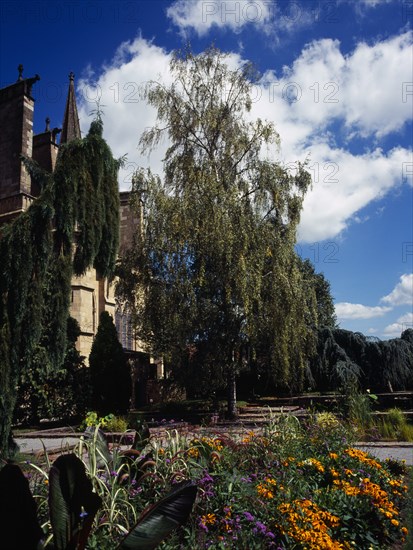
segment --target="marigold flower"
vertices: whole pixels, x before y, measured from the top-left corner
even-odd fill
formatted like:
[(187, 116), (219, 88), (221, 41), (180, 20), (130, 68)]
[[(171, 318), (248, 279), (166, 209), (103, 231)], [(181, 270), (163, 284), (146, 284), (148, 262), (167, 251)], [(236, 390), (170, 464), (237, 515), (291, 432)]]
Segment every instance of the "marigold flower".
[(187, 452), (188, 456), (195, 457), (193, 458), (198, 458), (199, 456), (199, 450), (195, 447), (191, 447)]
[(201, 516), (200, 521), (205, 525), (214, 525), (216, 521), (216, 515), (213, 513), (208, 513), (208, 514)]

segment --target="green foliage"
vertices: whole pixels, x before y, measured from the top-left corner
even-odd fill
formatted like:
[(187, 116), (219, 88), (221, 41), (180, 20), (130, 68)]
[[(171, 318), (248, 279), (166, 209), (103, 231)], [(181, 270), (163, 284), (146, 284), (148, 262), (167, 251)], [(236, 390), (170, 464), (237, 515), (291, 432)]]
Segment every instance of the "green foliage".
[(81, 430), (84, 430), (88, 427), (99, 427), (109, 432), (119, 432), (124, 433), (128, 428), (128, 424), (126, 418), (119, 416), (110, 413), (103, 417), (99, 417), (96, 411), (89, 411), (81, 425)]
[[(29, 475), (38, 506), (38, 514), (42, 517), (44, 532), (40, 529), (36, 514), (36, 505), (31, 495), (28, 482), (18, 466), (7, 464), (0, 473), (0, 507), (10, 519), (9, 528), (17, 527), (11, 533), (10, 539), (17, 538), (17, 546), (9, 546), (14, 550), (39, 550), (52, 544), (53, 550), (114, 549), (153, 549), (175, 529), (187, 521), (192, 509), (197, 493), (196, 485), (188, 480), (179, 483), (163, 480), (150, 475), (153, 461), (133, 448), (122, 451), (115, 449), (112, 454), (101, 431), (87, 432), (88, 437), (80, 443), (75, 453), (60, 456), (53, 464), (49, 471), (31, 463), (33, 475)], [(84, 461), (85, 447), (89, 457)], [(149, 493), (151, 506), (147, 506)], [(45, 545), (38, 541), (45, 538)], [(8, 514), (6, 506), (11, 506)]]
[[(274, 161), (279, 137), (272, 124), (261, 120), (248, 122), (247, 117), (251, 107), (251, 88), (255, 74), (248, 64), (232, 71), (229, 67), (227, 55), (214, 48), (196, 56), (189, 51), (175, 53), (170, 63), (175, 82), (168, 87), (158, 82), (149, 82), (143, 91), (144, 100), (157, 109), (159, 124), (142, 135), (140, 142), (143, 153), (155, 148), (164, 135), (172, 142), (164, 158), (164, 182), (145, 170), (138, 170), (133, 178), (136, 206), (144, 209), (143, 237), (123, 260), (119, 293), (134, 308), (138, 335), (154, 355), (162, 355), (174, 376), (187, 385), (192, 380), (199, 391), (213, 391), (226, 385), (230, 388), (229, 408), (233, 410), (235, 375), (243, 368), (254, 350), (267, 374), (285, 385), (301, 386), (307, 354), (313, 349), (314, 339), (306, 319), (307, 311), (302, 277), (294, 247), (302, 203), (311, 179), (303, 164), (298, 163), (294, 173)], [(263, 159), (260, 152), (265, 149), (269, 154)]]
[(176, 528), (186, 522), (191, 512), (192, 508), (197, 492), (197, 487), (191, 482), (184, 481), (173, 486), (169, 494), (159, 502), (152, 506), (144, 512), (135, 526), (120, 544), (119, 550), (151, 550), (157, 547), (160, 542)]
[(91, 428), (98, 427), (105, 428), (108, 422), (114, 415), (111, 413), (103, 417), (99, 417), (98, 413), (95, 411), (89, 411), (86, 416), (81, 425), (80, 428), (83, 432), (87, 427), (93, 427)]
[(118, 413), (124, 413), (128, 410), (131, 391), (131, 381), (129, 367), (121, 344), (118, 339), (116, 329), (112, 318), (108, 312), (102, 312), (100, 316), (100, 320), (97, 332), (94, 339), (89, 359), (92, 388), (93, 388), (93, 401), (95, 409), (102, 415), (108, 414), (109, 412)]
[[(42, 190), (41, 194), (26, 211), (2, 230), (0, 242), (0, 256), (3, 260), (0, 275), (0, 362), (2, 366), (0, 380), (0, 447), (2, 456), (7, 456), (12, 417), (16, 401), (16, 390), (22, 380), (22, 373), (29, 373), (27, 377), (42, 386), (47, 377), (61, 368), (66, 350), (67, 322), (70, 303), (70, 286), (73, 273), (81, 273), (94, 264), (102, 276), (109, 276), (113, 271), (117, 250), (119, 220), (117, 174), (119, 163), (114, 160), (108, 147), (101, 136), (101, 121), (94, 121), (87, 137), (64, 145), (58, 156), (55, 173), (49, 174), (41, 170), (35, 162), (24, 158), (24, 163), (32, 178)], [(76, 235), (79, 239), (73, 260), (72, 253)]]
[(59, 237), (56, 243), (58, 249), (65, 252), (71, 250), (76, 235), (76, 247), (73, 263), (74, 272), (79, 275), (85, 272), (92, 264), (102, 277), (112, 277), (118, 249), (119, 229), (119, 198), (117, 180), (117, 175), (121, 162), (114, 159), (108, 146), (102, 138), (103, 125), (100, 119), (92, 122), (88, 136), (82, 140), (75, 140), (63, 145), (60, 151), (54, 174), (55, 192), (59, 199), (56, 203), (56, 226)]
[[(51, 467), (49, 475), (44, 474), (49, 486), (48, 502), (51, 528), (53, 532), (54, 550), (83, 550), (96, 513), (101, 503), (100, 497), (92, 491), (92, 485), (86, 474), (84, 464), (73, 454), (60, 456)], [(10, 529), (8, 539), (16, 542), (11, 542), (8, 548), (40, 549), (44, 547), (40, 540), (44, 535), (36, 517), (36, 503), (30, 491), (27, 480), (18, 466), (13, 464), (6, 464), (0, 473), (0, 479), (2, 507), (6, 512), (6, 506), (10, 507), (9, 512), (1, 517), (10, 516), (7, 524)], [(11, 504), (16, 500), (20, 501), (18, 509)]]
[[(37, 467), (49, 486), (48, 499), (50, 523), (54, 550), (82, 550), (93, 547), (88, 544), (89, 535), (93, 526), (92, 540), (99, 540), (96, 531), (105, 529), (109, 523), (112, 536), (101, 539), (101, 548), (108, 548), (149, 550), (153, 549), (176, 528), (187, 521), (196, 497), (197, 489), (194, 483), (187, 481), (173, 485), (169, 493), (149, 508), (138, 518), (133, 505), (128, 502), (129, 491), (136, 482), (135, 478), (130, 480), (131, 486), (125, 485), (125, 479), (131, 471), (131, 467), (124, 468), (123, 475), (115, 478), (106, 468), (117, 466), (111, 463), (93, 475), (82, 460), (74, 454), (67, 454), (59, 457), (52, 465), (48, 474)], [(27, 480), (17, 465), (8, 464), (0, 471), (1, 508), (4, 513), (3, 517), (10, 517), (9, 529), (17, 528), (9, 532), (9, 540), (16, 540), (7, 547), (13, 550), (24, 548), (28, 550), (39, 550), (45, 547), (40, 540), (45, 536), (36, 517), (36, 504), (31, 494)], [(125, 519), (120, 510), (124, 504), (130, 508), (129, 513), (134, 519), (130, 532), (122, 540), (116, 532), (116, 521), (119, 513), (119, 520)], [(92, 443), (89, 447), (89, 452), (97, 452)], [(98, 525), (94, 521), (96, 514), (100, 517)], [(12, 504), (18, 500), (19, 510)], [(37, 495), (37, 499), (41, 501), (46, 497)], [(110, 482), (104, 480), (113, 478)], [(121, 532), (125, 532), (124, 526)]]
[(94, 492), (92, 484), (86, 475), (86, 470), (82, 461), (73, 454), (61, 455), (53, 464), (49, 473), (49, 509), (55, 550), (67, 550), (71, 548), (81, 550), (85, 548), (87, 539), (95, 516), (102, 502), (101, 498)]
[(392, 408), (387, 411), (387, 414), (377, 421), (377, 427), (381, 436), (386, 439), (401, 441), (413, 441), (413, 426), (407, 422), (407, 419), (403, 411), (397, 408)]
[(400, 427), (405, 424), (406, 424), (406, 418), (402, 410), (398, 408), (392, 408), (387, 411), (388, 413), (388, 419), (394, 426), (395, 427)]
[(331, 289), (329, 281), (327, 281), (322, 273), (317, 273), (313, 265), (309, 259), (303, 260), (299, 259), (299, 263), (304, 279), (306, 290), (307, 300), (314, 292), (316, 303), (316, 326), (321, 327), (325, 327), (336, 328), (337, 324), (333, 299), (331, 293)]
[(374, 427), (374, 421), (372, 413), (372, 400), (370, 395), (361, 393), (355, 389), (347, 395), (347, 416), (350, 422), (355, 428), (360, 438), (368, 438), (370, 430)]
[[(60, 368), (52, 369), (46, 348), (40, 345), (35, 349), (31, 366), (22, 371), (18, 389), (18, 396), (14, 416), (14, 422), (32, 425), (38, 424), (41, 418), (51, 418), (65, 420), (77, 416), (82, 416), (85, 412), (90, 403), (91, 396), (90, 377), (90, 372), (83, 362), (83, 358), (77, 350), (75, 344), (80, 332), (79, 323), (73, 318), (69, 316), (67, 326), (67, 345), (64, 361)], [(65, 391), (61, 392), (64, 386)]]

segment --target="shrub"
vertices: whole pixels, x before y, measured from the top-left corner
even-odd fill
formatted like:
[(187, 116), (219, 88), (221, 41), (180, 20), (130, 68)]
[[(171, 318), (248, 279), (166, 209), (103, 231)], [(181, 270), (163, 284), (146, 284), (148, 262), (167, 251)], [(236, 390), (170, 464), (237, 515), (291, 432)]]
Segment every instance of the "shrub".
[(389, 421), (394, 427), (399, 428), (404, 425), (406, 424), (406, 418), (402, 410), (398, 408), (392, 408), (388, 410), (388, 415), (387, 417)]
[(89, 411), (86, 416), (80, 427), (81, 431), (83, 431), (87, 428), (94, 427), (92, 428), (98, 427), (110, 432), (125, 432), (128, 428), (128, 423), (125, 417), (115, 415), (111, 413), (103, 417), (99, 417), (98, 413), (95, 411)]
[(380, 421), (378, 423), (378, 428), (381, 436), (387, 439), (402, 441), (413, 441), (413, 426), (409, 424), (403, 411), (397, 408), (388, 409), (388, 414)]
[(126, 421), (125, 417), (112, 415), (112, 417), (107, 421), (106, 428), (107, 431), (114, 432), (122, 433), (126, 431), (128, 428), (127, 419)]
[(42, 418), (50, 419), (67, 420), (74, 417), (82, 416), (90, 405), (91, 388), (89, 370), (83, 362), (85, 358), (77, 351), (75, 344), (80, 332), (79, 324), (74, 318), (69, 317), (67, 325), (67, 343), (64, 364), (58, 369), (52, 368), (46, 348), (41, 345), (37, 346), (32, 356), (30, 364), (23, 370), (18, 389), (17, 401), (14, 416), (14, 422), (19, 423), (37, 425)]
[(109, 413), (107, 412), (120, 413), (126, 413), (129, 407), (129, 403), (131, 392), (131, 381), (129, 369), (123, 349), (118, 339), (115, 326), (112, 318), (108, 312), (102, 312), (100, 316), (100, 321), (97, 333), (94, 340), (89, 358), (93, 396), (94, 408), (102, 415)]

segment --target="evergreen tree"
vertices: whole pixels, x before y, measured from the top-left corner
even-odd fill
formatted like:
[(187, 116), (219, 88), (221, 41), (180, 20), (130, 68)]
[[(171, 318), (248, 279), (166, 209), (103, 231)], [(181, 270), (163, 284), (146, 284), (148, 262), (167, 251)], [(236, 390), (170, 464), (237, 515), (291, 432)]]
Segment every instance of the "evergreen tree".
[[(50, 174), (40, 169), (36, 163), (28, 159), (24, 159), (27, 170), (42, 191), (40, 195), (26, 211), (2, 230), (0, 241), (0, 256), (2, 263), (0, 279), (0, 452), (3, 457), (8, 457), (13, 413), (22, 373), (33, 369), (41, 371), (37, 379), (43, 379), (60, 368), (65, 357), (72, 274), (81, 274), (94, 265), (101, 276), (110, 277), (113, 272), (118, 246), (119, 218), (119, 203), (117, 177), (120, 161), (115, 160), (102, 136), (103, 123), (99, 118), (92, 123), (87, 137), (64, 144), (59, 152), (55, 172)], [(45, 361), (39, 360), (39, 349), (44, 349)], [(73, 260), (73, 249), (77, 234), (79, 238)]]
[(94, 340), (89, 358), (90, 371), (93, 397), (92, 402), (94, 407), (101, 415), (105, 415), (109, 413), (124, 413), (128, 411), (131, 392), (131, 379), (128, 364), (121, 344), (118, 339), (116, 328), (109, 313), (104, 311), (100, 316), (100, 320), (97, 332)]
[[(152, 150), (165, 135), (171, 141), (164, 160), (164, 181), (141, 169), (134, 175), (134, 189), (144, 204), (144, 235), (125, 260), (122, 271), (129, 279), (119, 287), (124, 298), (136, 308), (137, 332), (153, 354), (164, 356), (166, 362), (181, 367), (196, 364), (204, 373), (193, 372), (196, 380), (207, 379), (211, 388), (215, 385), (228, 388), (228, 405), (230, 416), (236, 412), (236, 374), (244, 360), (246, 346), (259, 341), (260, 315), (264, 308), (269, 341), (273, 344), (273, 359), (268, 367), (273, 375), (286, 383), (302, 380), (308, 347), (301, 274), (296, 259), (294, 247), (303, 198), (310, 184), (310, 175), (300, 163), (294, 175), (272, 160), (279, 138), (272, 124), (259, 120), (248, 122), (247, 116), (252, 104), (250, 91), (255, 74), (249, 64), (232, 71), (228, 65), (228, 56), (213, 47), (198, 56), (188, 51), (173, 55), (170, 68), (175, 80), (170, 87), (157, 82), (149, 82), (143, 94), (148, 103), (157, 109), (159, 125), (144, 132), (140, 141), (142, 152)], [(261, 157), (264, 149), (272, 153), (266, 158)]]
[(373, 340), (360, 333), (341, 329), (334, 329), (323, 327), (319, 332), (317, 354), (311, 359), (310, 378), (319, 390), (328, 390), (345, 389), (350, 386), (358, 386), (364, 390), (368, 388), (374, 391), (412, 390), (413, 386), (413, 329), (407, 329), (400, 337), (384, 341), (377, 339)]

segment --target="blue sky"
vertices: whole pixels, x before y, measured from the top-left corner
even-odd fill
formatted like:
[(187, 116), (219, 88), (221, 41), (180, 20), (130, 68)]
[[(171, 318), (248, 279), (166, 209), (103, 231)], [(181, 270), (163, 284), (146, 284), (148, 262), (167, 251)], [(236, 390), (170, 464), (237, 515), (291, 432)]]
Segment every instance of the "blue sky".
[(403, 329), (413, 327), (413, 250), (412, 137), (413, 87), (412, 30), (413, 4), (411, 0), (307, 1), (222, 0), (134, 1), (1, 1), (0, 6), (0, 83), (7, 86), (17, 78), (17, 64), (23, 63), (26, 77), (39, 73), (41, 79), (35, 86), (35, 133), (43, 131), (45, 117), (50, 116), (52, 127), (61, 126), (69, 72), (75, 72), (81, 128), (86, 132), (98, 97), (104, 107), (105, 137), (116, 156), (128, 155), (128, 163), (120, 175), (120, 189), (129, 189), (131, 172), (140, 165), (150, 165), (155, 172), (161, 173), (162, 150), (153, 153), (149, 159), (140, 156), (137, 146), (142, 130), (154, 123), (156, 113), (138, 99), (138, 87), (147, 80), (157, 78), (170, 82), (168, 63), (171, 51), (190, 41), (194, 50), (200, 52), (212, 43), (231, 54), (231, 62), (236, 66), (246, 60), (254, 61), (262, 76), (255, 88), (252, 115), (274, 121), (281, 138), (281, 149), (273, 154), (284, 164), (308, 158), (314, 186), (305, 199), (297, 249), (303, 257), (309, 257), (330, 281), (340, 327), (384, 338), (399, 336)]

